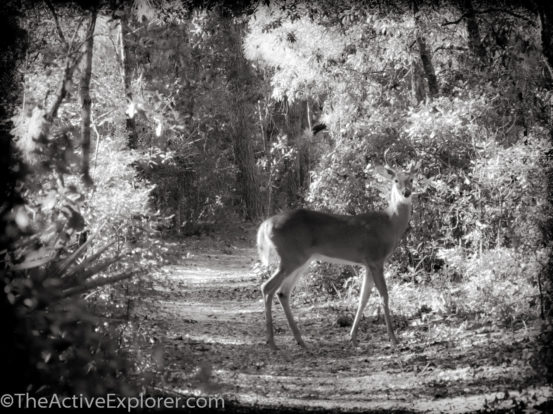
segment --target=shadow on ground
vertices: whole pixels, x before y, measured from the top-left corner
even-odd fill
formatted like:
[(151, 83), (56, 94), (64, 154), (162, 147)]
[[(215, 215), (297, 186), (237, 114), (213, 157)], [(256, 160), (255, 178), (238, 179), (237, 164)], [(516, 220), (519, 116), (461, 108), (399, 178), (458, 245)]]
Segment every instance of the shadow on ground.
[[(176, 244), (172, 247), (177, 264), (164, 266), (152, 276), (151, 288), (135, 308), (135, 317), (144, 334), (152, 336), (163, 348), (164, 369), (160, 376), (158, 392), (185, 396), (199, 393), (224, 396), (228, 412), (302, 412), (306, 410), (353, 412), (458, 412), (517, 410), (526, 407), (543, 407), (553, 394), (527, 363), (539, 330), (537, 323), (515, 330), (504, 330), (491, 326), (471, 328), (455, 318), (436, 320), (432, 324), (447, 324), (451, 335), (445, 340), (433, 336), (426, 326), (411, 324), (399, 331), (400, 345), (394, 349), (388, 341), (384, 324), (371, 323), (367, 317), (360, 328), (360, 347), (354, 348), (347, 341), (347, 328), (335, 326), (336, 313), (327, 306), (308, 306), (297, 298), (291, 304), (309, 349), (305, 350), (295, 345), (279, 305), (275, 303), (274, 313), (278, 351), (271, 351), (264, 343), (265, 334), (263, 307), (259, 288), (260, 282), (251, 270), (255, 257), (255, 249), (242, 246), (214, 246), (208, 239), (191, 246)], [(150, 355), (146, 343), (141, 355)]]

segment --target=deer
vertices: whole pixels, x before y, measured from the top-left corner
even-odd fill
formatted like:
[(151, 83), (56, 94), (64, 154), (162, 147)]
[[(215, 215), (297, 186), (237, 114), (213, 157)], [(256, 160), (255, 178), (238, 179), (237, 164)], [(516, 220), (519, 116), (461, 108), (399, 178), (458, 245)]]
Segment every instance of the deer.
[(267, 343), (273, 350), (277, 350), (274, 339), (272, 315), (272, 305), (275, 292), (283, 309), (289, 326), (296, 341), (301, 347), (306, 348), (291, 311), (289, 302), (290, 294), (301, 275), (313, 260), (317, 260), (334, 263), (364, 266), (366, 270), (362, 283), (358, 307), (350, 333), (350, 341), (354, 347), (358, 347), (357, 334), (359, 325), (373, 286), (376, 286), (381, 298), (388, 336), (394, 346), (398, 344), (394, 331), (389, 309), (388, 293), (384, 275), (384, 264), (396, 248), (409, 223), (412, 208), (413, 180), (419, 165), (412, 162), (407, 172), (380, 165), (375, 167), (374, 171), (391, 182), (391, 188), (388, 207), (383, 211), (372, 211), (357, 215), (343, 215), (326, 213), (302, 208), (285, 212), (273, 216), (260, 223), (257, 234), (257, 248), (261, 262), (267, 266), (271, 257), (277, 256), (279, 260), (278, 268), (261, 287), (265, 309)]

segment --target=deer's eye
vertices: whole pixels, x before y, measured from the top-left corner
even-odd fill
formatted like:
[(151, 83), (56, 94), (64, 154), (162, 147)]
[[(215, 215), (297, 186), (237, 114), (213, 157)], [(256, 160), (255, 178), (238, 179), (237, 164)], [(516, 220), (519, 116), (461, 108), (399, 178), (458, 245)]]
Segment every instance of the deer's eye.
[(399, 182), (398, 179), (395, 179), (394, 182), (397, 183)]

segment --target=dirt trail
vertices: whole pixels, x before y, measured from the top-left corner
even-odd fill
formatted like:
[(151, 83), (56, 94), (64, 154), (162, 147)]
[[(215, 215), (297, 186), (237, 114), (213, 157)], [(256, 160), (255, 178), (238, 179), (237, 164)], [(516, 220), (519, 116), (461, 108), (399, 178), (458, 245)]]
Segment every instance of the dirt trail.
[(458, 329), (459, 321), (444, 319), (433, 323), (447, 325), (452, 336), (445, 340), (431, 336), (426, 324), (413, 324), (398, 330), (401, 345), (395, 350), (388, 341), (384, 324), (370, 323), (367, 318), (361, 323), (359, 348), (352, 348), (347, 341), (348, 328), (335, 325), (336, 311), (329, 307), (307, 305), (300, 294), (293, 295), (292, 307), (309, 350), (303, 350), (295, 344), (280, 307), (275, 301), (274, 312), (278, 352), (271, 351), (265, 344), (265, 326), (259, 279), (250, 271), (256, 256), (253, 248), (230, 246), (205, 240), (191, 247), (172, 246), (174, 257), (181, 257), (177, 264), (163, 266), (154, 276), (151, 291), (136, 311), (141, 327), (162, 345), (165, 375), (159, 387), (166, 391), (187, 395), (198, 392), (221, 394), (234, 403), (244, 407), (301, 409), (309, 407), (318, 410), (367, 411), (465, 412), (513, 406), (513, 399), (535, 406), (553, 397), (553, 390), (542, 385), (524, 359), (538, 332), (537, 324), (522, 329), (502, 331), (490, 326)]

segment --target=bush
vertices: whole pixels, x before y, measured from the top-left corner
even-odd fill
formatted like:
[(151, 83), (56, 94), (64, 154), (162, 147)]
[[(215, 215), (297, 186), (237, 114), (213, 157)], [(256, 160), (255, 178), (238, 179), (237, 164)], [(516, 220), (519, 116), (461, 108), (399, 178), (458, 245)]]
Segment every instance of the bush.
[(138, 178), (136, 170), (131, 166), (143, 156), (138, 152), (127, 150), (123, 142), (107, 137), (100, 143), (96, 159), (92, 161), (91, 174), (95, 182), (95, 188), (87, 194), (83, 213), (91, 231), (95, 232), (102, 226), (104, 235), (115, 235), (124, 241), (131, 240), (135, 243), (138, 238), (148, 233), (149, 225), (153, 220), (149, 206), (150, 192), (155, 187)]
[(525, 319), (536, 316), (537, 306), (540, 299), (539, 295), (538, 280), (541, 275), (550, 250), (546, 249), (539, 250), (533, 255), (522, 254), (510, 248), (499, 247), (489, 250), (485, 250), (480, 254), (468, 254), (463, 248), (442, 249), (439, 256), (447, 263), (450, 272), (456, 272), (462, 276), (462, 280), (459, 284), (458, 296), (455, 302), (457, 311), (469, 313), (482, 313), (490, 316), (500, 322), (509, 324), (521, 319)]
[[(44, 112), (35, 108), (29, 117), (25, 114), (13, 118), (15, 142), (30, 166), (26, 181), (21, 182), (22, 201), (8, 216), (20, 238), (6, 253), (4, 264), (9, 276), (5, 281), (5, 294), (18, 322), (14, 334), (16, 341), (24, 346), (29, 363), (20, 373), (30, 393), (44, 394), (61, 393), (68, 394), (105, 395), (109, 391), (128, 396), (132, 390), (127, 381), (130, 365), (116, 338), (116, 329), (90, 311), (89, 304), (78, 298), (81, 294), (127, 278), (135, 273), (135, 267), (123, 269), (116, 276), (112, 274), (116, 267), (121, 269), (120, 254), (123, 249), (121, 244), (113, 248), (111, 235), (123, 228), (127, 232), (132, 226), (133, 215), (146, 213), (149, 189), (133, 178), (135, 174), (129, 165), (137, 156), (123, 150), (123, 146), (108, 139), (103, 142), (98, 153), (95, 178), (97, 187), (91, 190), (82, 185), (75, 165), (73, 147), (68, 135), (72, 128), (59, 128), (57, 122), (52, 126), (43, 121)], [(80, 237), (90, 230), (96, 231), (107, 223), (106, 231), (86, 237)], [(107, 259), (101, 256), (107, 251), (112, 254)], [(51, 130), (59, 130), (51, 135)]]

